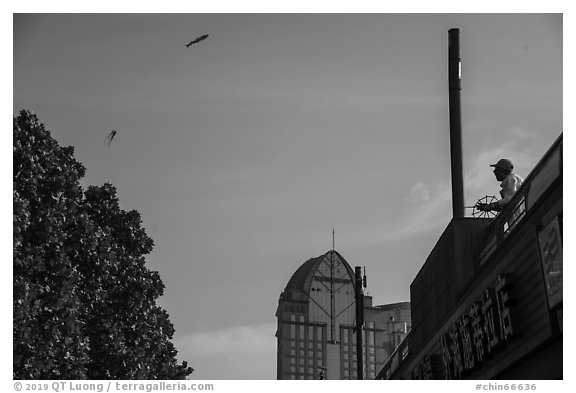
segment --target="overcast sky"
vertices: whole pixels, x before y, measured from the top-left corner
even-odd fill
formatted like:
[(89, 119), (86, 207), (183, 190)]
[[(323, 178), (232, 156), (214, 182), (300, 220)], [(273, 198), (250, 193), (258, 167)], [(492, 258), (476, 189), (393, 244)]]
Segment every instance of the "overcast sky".
[[(115, 184), (123, 210), (137, 209), (156, 247), (147, 260), (148, 267), (159, 272), (167, 288), (159, 303), (167, 310), (176, 329), (174, 341), (180, 357), (196, 369), (193, 379), (276, 379), (275, 313), (278, 298), (294, 271), (307, 260), (329, 251), (334, 227), (336, 249), (353, 266), (366, 266), (369, 292), (377, 305), (410, 300), (409, 286), (451, 218), (447, 54), (448, 29), (461, 28), (463, 145), (466, 206), (486, 195), (498, 195), (499, 185), (488, 166), (504, 156), (515, 163), (517, 173), (525, 177), (563, 130), (563, 18), (558, 14), (44, 14), (14, 15), (13, 60), (13, 115), (25, 108), (34, 111), (62, 146), (75, 146), (75, 157), (88, 169), (82, 185)], [(119, 131), (110, 148), (103, 143), (112, 128)], [(209, 38), (188, 48), (184, 45), (201, 34), (210, 34)]]

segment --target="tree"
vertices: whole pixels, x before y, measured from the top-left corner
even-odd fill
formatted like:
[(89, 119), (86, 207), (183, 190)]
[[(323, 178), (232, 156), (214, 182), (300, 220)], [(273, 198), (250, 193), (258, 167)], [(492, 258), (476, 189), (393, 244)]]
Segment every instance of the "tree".
[(165, 310), (156, 305), (156, 299), (163, 294), (164, 286), (158, 273), (145, 267), (145, 257), (153, 248), (153, 242), (142, 227), (140, 213), (121, 210), (114, 185), (91, 186), (84, 192), (79, 182), (86, 170), (74, 157), (72, 147), (61, 147), (34, 114), (28, 111), (22, 111), (14, 120), (13, 143), (13, 240), (14, 244), (13, 277), (13, 334), (14, 344), (13, 377), (19, 379), (182, 379), (193, 371), (185, 361), (178, 365), (176, 358), (177, 352), (172, 343), (174, 329)]

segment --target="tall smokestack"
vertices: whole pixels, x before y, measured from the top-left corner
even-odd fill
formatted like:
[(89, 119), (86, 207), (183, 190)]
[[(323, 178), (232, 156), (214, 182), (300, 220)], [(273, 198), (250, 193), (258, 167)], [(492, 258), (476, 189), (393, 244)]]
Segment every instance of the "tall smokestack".
[(463, 175), (462, 152), (461, 111), (460, 97), (461, 85), (461, 68), (460, 45), (460, 30), (457, 28), (451, 28), (448, 33), (448, 57), (449, 79), (449, 101), (450, 135), (451, 168), (453, 217), (460, 218), (464, 217), (464, 196)]

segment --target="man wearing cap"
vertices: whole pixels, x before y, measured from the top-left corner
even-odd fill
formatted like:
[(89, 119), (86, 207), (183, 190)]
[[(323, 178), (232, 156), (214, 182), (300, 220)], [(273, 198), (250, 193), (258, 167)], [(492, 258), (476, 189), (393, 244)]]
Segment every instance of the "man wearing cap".
[(480, 203), (477, 206), (480, 211), (501, 211), (506, 204), (510, 201), (512, 197), (522, 184), (523, 180), (520, 176), (516, 175), (513, 171), (514, 165), (509, 159), (500, 159), (497, 163), (489, 166), (494, 167), (493, 172), (497, 180), (501, 182), (501, 190), (500, 192), (502, 199), (488, 204)]

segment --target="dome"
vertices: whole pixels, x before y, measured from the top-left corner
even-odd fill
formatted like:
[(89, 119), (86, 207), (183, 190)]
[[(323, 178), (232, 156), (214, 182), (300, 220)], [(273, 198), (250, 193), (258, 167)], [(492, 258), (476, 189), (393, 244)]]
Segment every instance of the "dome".
[(301, 291), (308, 293), (310, 292), (310, 287), (315, 273), (319, 266), (326, 258), (330, 258), (332, 253), (334, 253), (334, 261), (340, 261), (347, 271), (353, 282), (355, 273), (346, 260), (336, 251), (329, 251), (323, 255), (310, 259), (301, 265), (291, 277), (284, 291), (284, 292)]

